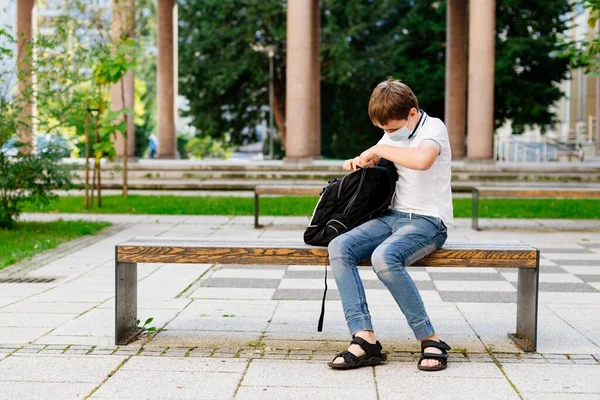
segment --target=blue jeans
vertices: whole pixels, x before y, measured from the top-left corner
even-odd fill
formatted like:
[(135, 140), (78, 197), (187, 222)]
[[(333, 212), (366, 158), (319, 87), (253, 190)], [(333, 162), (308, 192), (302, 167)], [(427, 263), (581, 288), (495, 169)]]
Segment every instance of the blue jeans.
[(389, 209), (382, 216), (371, 220), (335, 238), (328, 246), (330, 263), (340, 295), (347, 324), (352, 335), (361, 330), (373, 330), (363, 285), (358, 272), (357, 263), (370, 258), (374, 271), (390, 292), (403, 313), (418, 340), (422, 340), (434, 334), (434, 329), (431, 323), (418, 290), (405, 267), (441, 248), (447, 239), (447, 229), (440, 218), (416, 214), (411, 214)]

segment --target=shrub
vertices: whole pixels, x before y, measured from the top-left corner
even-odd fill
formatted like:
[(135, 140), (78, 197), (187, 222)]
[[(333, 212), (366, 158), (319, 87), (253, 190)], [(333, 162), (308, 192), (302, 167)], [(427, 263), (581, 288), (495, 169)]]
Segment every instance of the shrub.
[[(72, 188), (71, 175), (71, 166), (60, 163), (62, 156), (60, 149), (48, 148), (43, 151), (36, 153), (25, 154), (19, 153), (13, 156), (6, 155), (4, 152), (0, 152), (0, 228), (11, 228), (21, 212), (26, 202), (46, 205), (58, 196), (52, 190)], [(2, 138), (0, 138), (0, 146), (2, 143)]]
[(188, 154), (194, 158), (200, 159), (209, 158), (214, 158), (225, 159), (229, 157), (233, 154), (233, 150), (222, 140), (220, 141), (208, 136), (203, 137), (194, 137), (190, 138), (185, 146), (185, 149)]

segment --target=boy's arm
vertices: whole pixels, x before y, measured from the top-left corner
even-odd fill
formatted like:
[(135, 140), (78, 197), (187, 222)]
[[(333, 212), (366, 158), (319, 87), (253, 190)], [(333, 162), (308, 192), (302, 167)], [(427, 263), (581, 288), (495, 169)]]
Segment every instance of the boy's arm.
[(362, 163), (377, 157), (381, 157), (407, 168), (417, 170), (427, 170), (432, 166), (440, 152), (440, 147), (435, 141), (429, 140), (424, 140), (420, 143), (418, 148), (402, 147), (396, 147), (382, 144), (378, 144), (363, 152), (360, 157)]

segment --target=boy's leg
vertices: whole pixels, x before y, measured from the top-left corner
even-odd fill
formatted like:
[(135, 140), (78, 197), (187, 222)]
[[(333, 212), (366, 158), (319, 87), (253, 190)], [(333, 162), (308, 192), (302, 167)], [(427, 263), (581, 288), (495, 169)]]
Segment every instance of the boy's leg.
[(373, 330), (363, 285), (359, 275), (357, 266), (358, 262), (369, 258), (376, 247), (392, 234), (392, 229), (384, 217), (371, 220), (335, 238), (328, 246), (330, 263), (341, 299), (345, 316), (351, 335), (362, 330)]
[[(442, 247), (447, 238), (447, 230), (439, 218), (410, 215), (405, 213), (396, 212), (398, 217), (393, 226), (393, 234), (374, 250), (372, 257), (372, 265), (380, 280), (385, 284), (404, 314), (417, 339), (423, 342), (427, 340), (440, 341), (436, 334), (428, 316), (417, 288), (405, 267), (409, 265)], [(440, 361), (428, 357), (419, 362), (419, 368), (438, 368)], [(427, 353), (439, 353), (443, 352), (437, 348), (427, 346), (422, 352)]]
[[(363, 285), (359, 275), (357, 266), (358, 262), (370, 257), (374, 249), (386, 239), (392, 232), (391, 226), (387, 223), (385, 215), (383, 217), (371, 220), (360, 226), (339, 236), (329, 243), (329, 259), (340, 295), (346, 320), (351, 334), (361, 338), (372, 344), (377, 341), (374, 334)], [(351, 344), (348, 350), (358, 358), (365, 356), (365, 352), (358, 344)], [(331, 363), (341, 365), (346, 362), (344, 357), (337, 356)]]
[(417, 339), (422, 340), (431, 336), (435, 333), (434, 329), (430, 321), (418, 290), (415, 284), (405, 268), (420, 259), (442, 247), (447, 237), (447, 231), (444, 225), (436, 218), (411, 215), (398, 212), (398, 216), (393, 226), (393, 234), (374, 250), (372, 257), (373, 269), (392, 295), (404, 314)]

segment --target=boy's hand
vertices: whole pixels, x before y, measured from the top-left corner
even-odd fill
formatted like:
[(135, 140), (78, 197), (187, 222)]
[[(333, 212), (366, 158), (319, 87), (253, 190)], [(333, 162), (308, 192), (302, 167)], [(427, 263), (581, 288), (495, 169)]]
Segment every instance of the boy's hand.
[(377, 153), (377, 145), (374, 146), (362, 152), (358, 159), (360, 159), (359, 164), (361, 166), (373, 166), (377, 165), (378, 161), (380, 160), (380, 156)]
[(352, 171), (356, 170), (357, 167), (362, 166), (358, 163), (360, 163), (360, 157), (356, 157), (353, 159), (349, 159), (344, 162), (343, 166), (343, 170), (348, 171), (352, 170)]
[(350, 170), (354, 171), (359, 167), (365, 168), (366, 167), (374, 166), (375, 164), (375, 160), (367, 160), (360, 156), (359, 156), (352, 159), (347, 160), (344, 162), (343, 169), (346, 170)]

